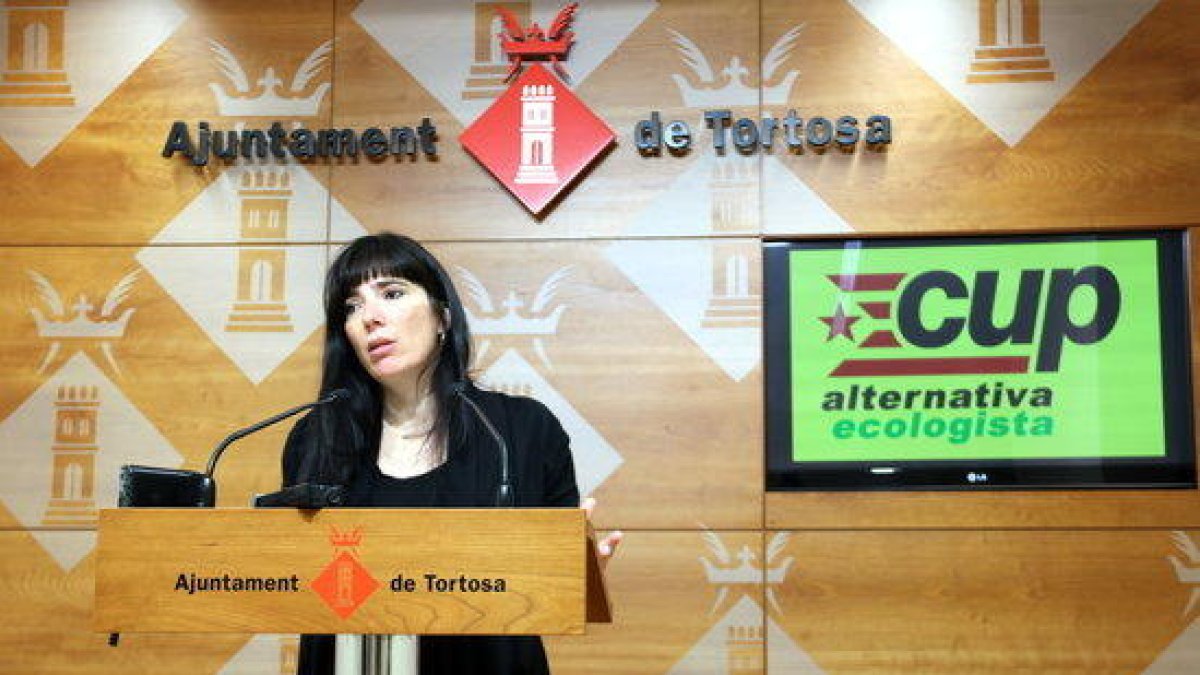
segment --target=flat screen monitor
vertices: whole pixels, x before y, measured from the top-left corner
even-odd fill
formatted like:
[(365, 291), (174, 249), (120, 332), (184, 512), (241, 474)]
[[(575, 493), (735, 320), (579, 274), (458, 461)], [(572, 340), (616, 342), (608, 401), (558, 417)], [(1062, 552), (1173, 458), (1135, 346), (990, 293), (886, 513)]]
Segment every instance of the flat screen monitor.
[(764, 246), (766, 466), (768, 490), (857, 490), (1151, 488), (1195, 488), (1186, 236), (1180, 231), (964, 237), (767, 241)]

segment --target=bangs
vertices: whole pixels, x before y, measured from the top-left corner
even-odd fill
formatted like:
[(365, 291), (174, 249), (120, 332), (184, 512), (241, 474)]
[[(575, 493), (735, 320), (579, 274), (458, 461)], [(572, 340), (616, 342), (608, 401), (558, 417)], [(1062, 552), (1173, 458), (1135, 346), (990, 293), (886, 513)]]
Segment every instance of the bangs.
[(345, 317), (345, 302), (361, 284), (382, 277), (393, 277), (407, 280), (423, 287), (432, 299), (437, 295), (428, 267), (399, 242), (387, 237), (365, 237), (354, 242), (340, 253), (330, 267), (326, 281), (326, 309), (329, 316)]

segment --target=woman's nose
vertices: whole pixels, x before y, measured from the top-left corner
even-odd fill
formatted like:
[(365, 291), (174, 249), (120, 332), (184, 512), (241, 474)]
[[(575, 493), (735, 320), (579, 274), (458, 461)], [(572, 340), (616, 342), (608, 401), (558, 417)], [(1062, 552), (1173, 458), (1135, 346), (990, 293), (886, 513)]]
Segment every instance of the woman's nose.
[(364, 325), (377, 325), (382, 323), (382, 314), (380, 305), (372, 300), (368, 299), (364, 303), (362, 307), (361, 315)]

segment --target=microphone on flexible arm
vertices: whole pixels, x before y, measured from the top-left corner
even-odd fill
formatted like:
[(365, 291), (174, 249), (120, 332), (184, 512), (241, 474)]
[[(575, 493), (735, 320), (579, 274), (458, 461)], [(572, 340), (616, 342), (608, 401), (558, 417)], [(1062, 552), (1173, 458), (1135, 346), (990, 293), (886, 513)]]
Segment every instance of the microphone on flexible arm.
[(510, 508), (514, 506), (514, 494), (511, 477), (509, 450), (506, 442), (480, 407), (466, 392), (468, 386), (465, 380), (461, 380), (454, 385), (455, 393), (471, 408), (495, 441), (498, 447), (500, 460), (500, 476), (496, 494), (495, 507)]
[[(213, 477), (217, 462), (228, 446), (242, 438), (304, 411), (351, 397), (349, 390), (343, 388), (330, 391), (317, 401), (294, 407), (253, 425), (231, 433), (220, 442), (211, 455), (205, 472), (134, 465), (122, 466), (119, 477), (119, 507), (215, 507), (216, 485)], [(342, 486), (321, 485), (305, 483), (274, 493), (256, 496), (255, 506), (294, 506), (300, 508), (317, 508), (341, 505), (344, 495)], [(109, 646), (115, 647), (119, 645), (120, 633), (111, 633), (108, 638)]]
[(350, 396), (349, 389), (340, 388), (331, 391), (317, 401), (296, 406), (248, 427), (236, 431), (230, 434), (218, 444), (210, 457), (205, 474), (210, 478), (213, 476), (217, 462), (227, 447), (239, 439), (272, 425), (306, 410), (341, 400), (348, 400)]
[[(317, 401), (294, 407), (260, 422), (231, 433), (218, 444), (211, 455), (205, 472), (132, 465), (122, 466), (119, 483), (119, 505), (123, 507), (214, 507), (216, 500), (216, 484), (213, 478), (217, 462), (229, 445), (242, 438), (304, 411), (341, 400), (348, 400), (351, 395), (348, 389), (334, 389)], [(339, 505), (341, 501), (340, 486), (310, 486), (306, 484), (295, 488), (305, 488), (308, 498), (306, 503), (321, 497), (326, 501), (318, 506), (304, 506), (308, 508)], [(301, 505), (288, 503), (273, 503), (264, 505)], [(281, 493), (273, 493), (261, 497), (271, 497)]]

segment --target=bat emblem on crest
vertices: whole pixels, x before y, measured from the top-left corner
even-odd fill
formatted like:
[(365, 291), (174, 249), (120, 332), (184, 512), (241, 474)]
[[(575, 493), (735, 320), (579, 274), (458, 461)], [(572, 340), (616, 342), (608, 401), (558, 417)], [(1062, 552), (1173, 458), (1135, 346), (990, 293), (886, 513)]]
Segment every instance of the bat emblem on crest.
[(499, 35), (502, 47), (510, 61), (510, 67), (503, 80), (507, 81), (515, 75), (523, 61), (529, 59), (549, 59), (555, 71), (566, 81), (568, 75), (559, 60), (565, 58), (574, 41), (574, 34), (569, 28), (579, 4), (574, 2), (566, 5), (557, 14), (550, 25), (549, 31), (544, 31), (537, 22), (531, 23), (528, 28), (523, 28), (514, 14), (503, 6), (497, 7), (497, 13), (503, 23), (503, 29)]

